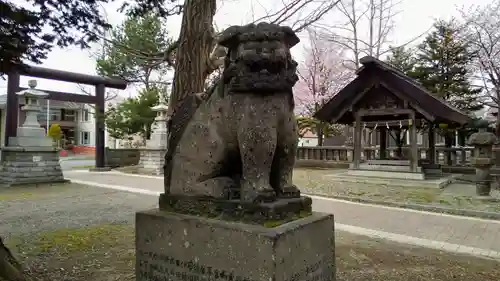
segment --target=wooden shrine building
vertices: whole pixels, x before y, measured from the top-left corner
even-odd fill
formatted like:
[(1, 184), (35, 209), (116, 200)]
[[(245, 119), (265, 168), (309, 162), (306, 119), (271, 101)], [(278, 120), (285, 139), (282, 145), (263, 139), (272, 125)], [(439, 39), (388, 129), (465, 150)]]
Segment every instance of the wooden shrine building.
[(447, 124), (450, 129), (460, 127), (470, 122), (470, 117), (428, 92), (417, 82), (391, 66), (373, 57), (368, 56), (361, 59), (362, 66), (357, 72), (357, 77), (340, 91), (315, 113), (314, 117), (325, 122), (349, 125), (353, 124), (354, 130), (353, 147), (354, 145), (352, 169), (360, 169), (362, 148), (361, 135), (363, 128), (371, 128), (380, 131), (380, 158), (386, 162), (386, 142), (387, 132), (396, 128), (400, 130), (408, 130), (410, 143), (408, 161), (405, 169), (396, 169), (392, 171), (416, 173), (420, 171), (417, 142), (417, 129), (424, 129), (428, 131), (429, 141), (429, 148), (426, 162), (431, 165), (435, 164), (435, 139), (434, 129), (441, 124)]

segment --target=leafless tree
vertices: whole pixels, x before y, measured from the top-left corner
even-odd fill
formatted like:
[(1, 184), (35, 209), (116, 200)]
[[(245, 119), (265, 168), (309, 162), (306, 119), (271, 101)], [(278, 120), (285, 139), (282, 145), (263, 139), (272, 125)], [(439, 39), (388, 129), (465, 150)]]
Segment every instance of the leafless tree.
[[(394, 17), (399, 13), (398, 6), (401, 2), (397, 0), (341, 0), (338, 4), (335, 9), (339, 16), (339, 20), (333, 23), (316, 25), (321, 31), (325, 39), (338, 45), (348, 50), (352, 55), (351, 59), (346, 59), (345, 64), (353, 70), (357, 70), (360, 66), (359, 60), (364, 56), (369, 55), (378, 58), (390, 51), (389, 45), (389, 36), (394, 28)], [(410, 44), (429, 31), (427, 30), (401, 45), (403, 46)]]
[(344, 49), (337, 48), (334, 44), (325, 40), (313, 29), (308, 29), (308, 43), (304, 48), (304, 54), (305, 60), (300, 64), (298, 73), (300, 79), (296, 86), (296, 100), (297, 108), (301, 114), (311, 116), (317, 109), (314, 108), (316, 104), (322, 105), (345, 86), (354, 76), (353, 72), (342, 65), (342, 61), (346, 56)]
[(299, 121), (299, 126), (301, 124), (305, 127), (300, 129), (314, 130), (318, 138), (318, 145), (323, 145), (323, 135), (331, 135), (335, 134), (339, 131), (339, 127), (325, 124), (317, 120), (313, 120), (311, 116), (333, 96), (345, 86), (354, 76), (354, 72), (343, 66), (342, 62), (345, 56), (345, 51), (334, 44), (323, 39), (312, 29), (308, 29), (309, 40), (307, 45), (304, 50), (305, 60), (299, 67), (299, 75), (300, 79), (295, 88), (296, 108), (305, 119)]
[[(464, 21), (466, 38), (468, 39), (471, 47), (476, 55), (474, 70), (478, 75), (477, 77), (484, 92), (487, 105), (496, 109), (498, 113), (500, 106), (500, 0), (495, 0), (491, 3), (484, 6), (473, 6), (467, 9), (463, 7), (460, 11)], [(497, 114), (496, 127), (496, 135), (500, 137), (500, 114)]]
[[(326, 24), (315, 24), (321, 33), (324, 39), (337, 45), (352, 55), (344, 59), (343, 64), (348, 68), (355, 71), (359, 69), (361, 57), (369, 55), (378, 58), (390, 51), (389, 43), (389, 36), (394, 28), (394, 18), (399, 12), (398, 10), (399, 0), (341, 0), (337, 5), (335, 10), (337, 13), (339, 20)], [(429, 29), (400, 46), (408, 45), (416, 40), (426, 33), (431, 27)], [(349, 127), (346, 126), (345, 131), (346, 136), (350, 136)]]

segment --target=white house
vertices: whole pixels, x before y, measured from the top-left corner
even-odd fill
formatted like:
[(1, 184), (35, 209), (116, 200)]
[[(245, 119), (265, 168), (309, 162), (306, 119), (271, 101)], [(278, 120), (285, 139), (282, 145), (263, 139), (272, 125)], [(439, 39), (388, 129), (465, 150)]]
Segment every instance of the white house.
[(310, 131), (306, 131), (303, 136), (299, 138), (298, 146), (317, 146), (318, 144), (318, 136)]
[[(94, 107), (90, 105), (78, 103), (52, 100), (41, 100), (42, 110), (37, 117), (41, 127), (45, 128), (49, 127), (53, 124), (60, 124), (65, 139), (71, 141), (76, 145), (81, 146), (87, 146), (91, 147), (95, 146), (95, 126)], [(0, 145), (3, 146), (5, 138), (6, 106), (6, 93), (0, 96)], [(106, 130), (105, 137), (105, 142), (107, 146), (116, 147), (115, 144), (119, 142), (109, 137)], [(19, 109), (18, 117), (18, 124), (23, 124), (25, 117), (24, 112)], [(123, 100), (120, 96), (106, 103), (107, 107)], [(24, 105), (24, 99), (19, 98), (19, 108)]]
[[(95, 145), (92, 135), (95, 130), (92, 116), (89, 113), (85, 105), (79, 103), (47, 100), (41, 101), (42, 110), (38, 115), (40, 126), (46, 129), (48, 124), (49, 128), (53, 124), (60, 124), (64, 138), (71, 141), (76, 145), (86, 145), (91, 146)], [(6, 108), (6, 94), (0, 95), (0, 143), (3, 147), (5, 136)], [(25, 113), (20, 109), (24, 104), (24, 99), (20, 98), (19, 101), (18, 124), (23, 124), (25, 117)]]

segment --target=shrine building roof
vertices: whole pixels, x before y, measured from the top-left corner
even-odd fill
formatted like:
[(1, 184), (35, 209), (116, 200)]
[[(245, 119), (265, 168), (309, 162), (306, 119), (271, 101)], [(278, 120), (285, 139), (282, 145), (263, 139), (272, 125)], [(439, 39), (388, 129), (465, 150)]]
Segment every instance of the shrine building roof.
[(439, 123), (461, 125), (468, 123), (471, 119), (468, 115), (455, 108), (443, 100), (434, 96), (416, 81), (390, 65), (368, 55), (360, 60), (362, 66), (357, 72), (357, 77), (336, 94), (317, 111), (313, 116), (322, 121), (343, 124), (352, 124), (355, 120), (355, 108), (372, 109), (387, 111), (387, 115), (367, 116), (362, 121), (382, 121), (406, 119), (408, 118), (392, 114), (394, 108), (410, 108), (415, 110), (417, 119), (424, 119), (434, 123)]

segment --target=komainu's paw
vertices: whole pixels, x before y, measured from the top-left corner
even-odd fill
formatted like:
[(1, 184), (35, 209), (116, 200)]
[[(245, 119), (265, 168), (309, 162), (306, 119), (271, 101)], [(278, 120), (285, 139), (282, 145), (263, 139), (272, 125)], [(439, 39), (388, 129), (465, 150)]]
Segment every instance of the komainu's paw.
[(286, 186), (281, 189), (278, 195), (278, 197), (283, 198), (293, 198), (300, 197), (300, 190), (294, 185), (288, 185), (290, 186)]
[(253, 184), (247, 183), (243, 183), (241, 187), (241, 200), (247, 202), (268, 202), (276, 200), (276, 193), (270, 185), (266, 185), (260, 184), (256, 186)]

